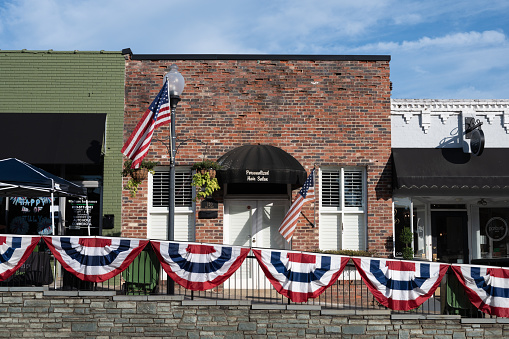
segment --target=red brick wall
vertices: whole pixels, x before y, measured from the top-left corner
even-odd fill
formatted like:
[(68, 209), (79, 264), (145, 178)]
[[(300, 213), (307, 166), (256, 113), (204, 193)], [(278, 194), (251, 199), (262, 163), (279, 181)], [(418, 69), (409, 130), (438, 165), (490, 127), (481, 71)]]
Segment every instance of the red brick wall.
[[(295, 157), (309, 171), (314, 166), (366, 166), (368, 179), (368, 248), (387, 256), (386, 242), (392, 235), (392, 224), (390, 154), (391, 150), (389, 61), (299, 60), (270, 60), (266, 58), (258, 60), (126, 60), (125, 136), (125, 140), (162, 86), (162, 79), (171, 64), (177, 64), (187, 83), (176, 113), (177, 138), (182, 139), (199, 139), (208, 145), (190, 141), (181, 145), (177, 158), (177, 166), (190, 165), (204, 157), (214, 160), (233, 148), (246, 144), (268, 144), (279, 147)], [(145, 237), (147, 203), (145, 186), (133, 200), (125, 190), (123, 196), (122, 236)], [(301, 217), (294, 238), (293, 249), (310, 250), (318, 248), (319, 225), (313, 228)], [(197, 241), (218, 243), (222, 241), (222, 203), (219, 218), (211, 220), (196, 219)], [(168, 165), (167, 149), (159, 142), (153, 142), (147, 159), (160, 161), (162, 165)], [(168, 126), (156, 130), (155, 139), (168, 137)], [(307, 215), (314, 215), (308, 205), (303, 211)]]

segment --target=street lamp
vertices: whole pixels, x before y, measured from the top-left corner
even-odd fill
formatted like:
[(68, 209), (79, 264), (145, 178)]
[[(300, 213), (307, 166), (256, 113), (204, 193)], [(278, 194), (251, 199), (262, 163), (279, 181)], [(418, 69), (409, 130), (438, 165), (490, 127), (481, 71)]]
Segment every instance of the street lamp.
[(169, 203), (169, 219), (167, 231), (167, 240), (174, 240), (175, 201), (175, 167), (176, 145), (175, 122), (175, 113), (177, 105), (180, 100), (180, 96), (185, 86), (185, 82), (183, 77), (178, 70), (179, 69), (174, 63), (170, 68), (169, 72), (164, 77), (164, 81), (168, 86), (168, 95), (170, 99), (171, 116), (170, 129), (171, 142), (170, 143), (170, 162)]

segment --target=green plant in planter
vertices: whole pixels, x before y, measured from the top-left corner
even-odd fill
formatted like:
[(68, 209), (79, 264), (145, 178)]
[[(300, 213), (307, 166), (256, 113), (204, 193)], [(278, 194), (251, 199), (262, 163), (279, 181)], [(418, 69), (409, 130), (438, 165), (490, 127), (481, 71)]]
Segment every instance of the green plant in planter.
[(133, 161), (129, 159), (124, 162), (124, 168), (122, 172), (122, 177), (130, 177), (127, 183), (123, 188), (130, 191), (132, 197), (135, 197), (138, 191), (138, 187), (146, 177), (150, 173), (154, 174), (154, 169), (160, 162), (144, 161), (144, 160), (140, 163), (140, 167), (137, 169), (131, 169), (132, 162)]
[(409, 260), (413, 259), (413, 250), (411, 246), (410, 245), (413, 240), (413, 234), (409, 227), (404, 227), (399, 237), (400, 241), (406, 245), (403, 249), (402, 253), (405, 260)]
[(203, 161), (193, 164), (192, 169), (193, 170), (199, 171), (202, 170), (217, 170), (221, 169), (221, 167), (217, 162), (209, 160), (203, 160)]
[(207, 160), (194, 164), (191, 168), (197, 172), (193, 176), (192, 181), (192, 185), (197, 188), (196, 193), (196, 197), (194, 200), (202, 199), (213, 194), (213, 192), (220, 189), (217, 179), (215, 175), (216, 170), (220, 169), (222, 167), (214, 161)]

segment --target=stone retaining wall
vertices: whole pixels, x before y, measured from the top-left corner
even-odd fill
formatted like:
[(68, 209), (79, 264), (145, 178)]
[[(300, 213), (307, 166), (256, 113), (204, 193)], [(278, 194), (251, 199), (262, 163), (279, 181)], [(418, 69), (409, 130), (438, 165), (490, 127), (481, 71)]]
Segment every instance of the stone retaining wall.
[(293, 337), (320, 338), (324, 337), (361, 338), (500, 338), (509, 337), (509, 319), (462, 319), (458, 316), (423, 316), (403, 314), (392, 314), (388, 311), (369, 310), (363, 311), (323, 309), (319, 306), (297, 305), (253, 304), (249, 301), (211, 300), (185, 300), (180, 296), (121, 296), (111, 292), (65, 292), (31, 288), (1, 288), (0, 299), (3, 310), (0, 314), (0, 337), (23, 338), (51, 337), (56, 338), (125, 338), (132, 337), (147, 338), (245, 338), (284, 338)]

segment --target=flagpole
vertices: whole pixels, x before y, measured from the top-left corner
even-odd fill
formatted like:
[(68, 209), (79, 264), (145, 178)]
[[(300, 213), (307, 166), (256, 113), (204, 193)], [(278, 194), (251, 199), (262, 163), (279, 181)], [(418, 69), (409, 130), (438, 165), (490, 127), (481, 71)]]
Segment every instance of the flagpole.
[[(175, 168), (176, 146), (176, 134), (175, 129), (176, 121), (175, 114), (176, 108), (180, 100), (180, 95), (184, 89), (185, 83), (184, 79), (178, 71), (178, 67), (174, 64), (170, 67), (170, 71), (165, 75), (164, 80), (167, 84), (170, 109), (170, 140), (170, 166), (169, 199), (169, 216), (167, 234), (167, 240), (174, 241), (175, 221)], [(168, 277), (167, 284), (167, 294), (174, 295), (174, 281)]]
[[(170, 174), (169, 183), (169, 219), (167, 233), (167, 240), (174, 240), (174, 226), (175, 204), (175, 151), (176, 147), (175, 130), (175, 115), (176, 103), (174, 104), (171, 99), (171, 96), (169, 86), (168, 87), (168, 96), (170, 99), (171, 118), (170, 123), (170, 167), (169, 176)], [(166, 82), (168, 82), (168, 78), (166, 78)]]

